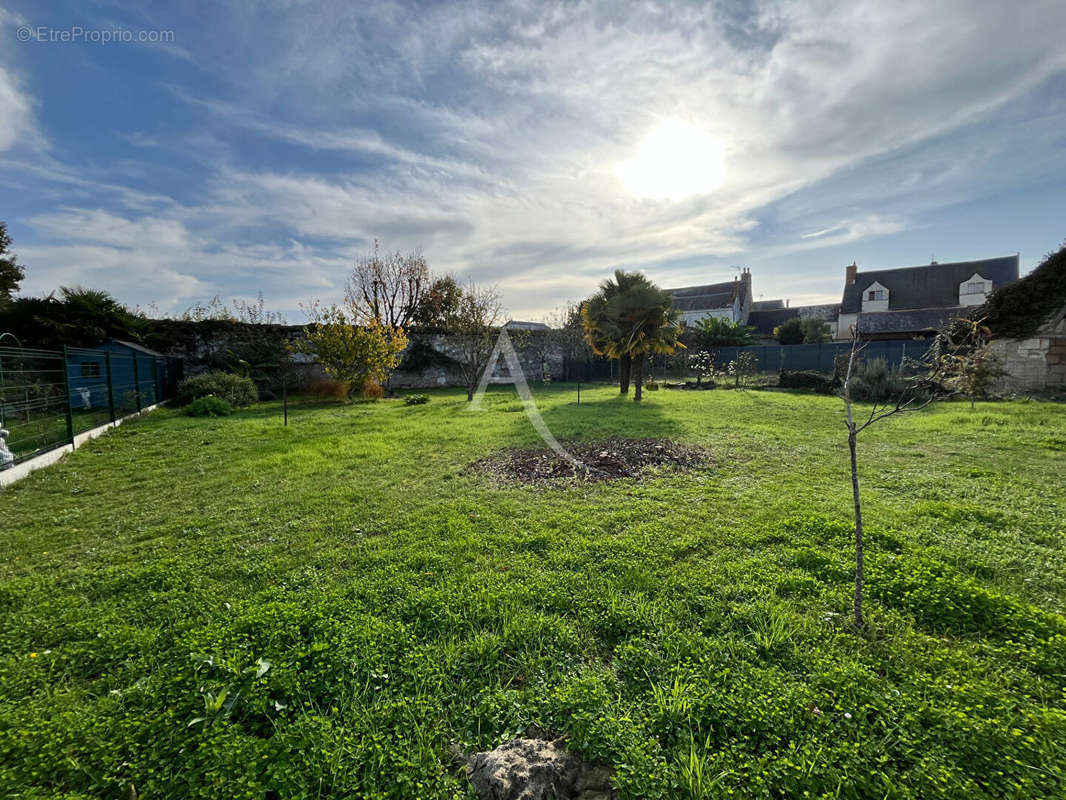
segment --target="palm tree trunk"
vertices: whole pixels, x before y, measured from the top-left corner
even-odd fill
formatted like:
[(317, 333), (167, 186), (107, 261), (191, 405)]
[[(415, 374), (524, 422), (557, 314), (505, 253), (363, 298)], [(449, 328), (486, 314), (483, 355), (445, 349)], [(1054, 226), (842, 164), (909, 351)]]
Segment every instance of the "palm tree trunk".
[(639, 402), (642, 400), (643, 378), (644, 356), (641, 355), (634, 358), (633, 363), (633, 379), (635, 384), (634, 397), (634, 402)]
[(631, 360), (630, 356), (622, 356), (619, 360), (619, 368), (620, 394), (628, 394), (630, 386)]

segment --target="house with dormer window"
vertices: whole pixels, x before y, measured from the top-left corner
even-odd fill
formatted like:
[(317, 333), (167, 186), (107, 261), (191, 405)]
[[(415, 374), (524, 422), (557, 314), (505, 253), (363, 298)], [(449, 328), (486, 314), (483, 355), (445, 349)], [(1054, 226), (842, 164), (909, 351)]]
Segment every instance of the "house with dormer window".
[(720, 283), (670, 289), (665, 290), (672, 296), (674, 308), (681, 312), (680, 316), (686, 324), (693, 325), (707, 317), (715, 317), (731, 323), (746, 323), (753, 306), (750, 269), (743, 268), (733, 280)]
[(964, 262), (942, 263), (932, 262), (928, 265), (880, 270), (860, 271), (855, 263), (846, 268), (844, 289), (836, 330), (836, 339), (848, 339), (853, 327), (871, 339), (905, 339), (929, 336), (966, 307), (982, 304), (993, 290), (1017, 280), (1019, 276), (1019, 255)]

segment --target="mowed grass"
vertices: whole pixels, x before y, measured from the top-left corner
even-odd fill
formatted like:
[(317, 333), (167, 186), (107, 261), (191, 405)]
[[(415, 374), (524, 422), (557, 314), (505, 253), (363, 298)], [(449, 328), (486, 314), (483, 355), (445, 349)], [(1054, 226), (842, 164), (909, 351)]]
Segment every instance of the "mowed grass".
[(868, 542), (868, 634), (851, 628), (851, 502), (840, 400), (772, 392), (650, 392), (640, 407), (608, 388), (554, 388), (537, 392), (544, 419), (559, 438), (668, 437), (709, 447), (714, 466), (687, 474), (660, 472), (643, 480), (548, 488), (496, 485), (466, 467), (493, 450), (539, 443), (511, 388), (497, 386), (474, 413), (458, 391), (436, 392), (428, 405), (407, 407), (398, 401), (296, 407), (284, 429), (278, 404), (263, 404), (225, 419), (193, 419), (165, 410), (127, 424), (0, 494), (0, 797), (447, 798), (472, 796), (449, 764), (448, 746), (488, 749), (533, 723), (568, 735), (571, 749), (611, 765), (622, 797), (1066, 797), (1066, 457), (1066, 414), (1060, 405), (1034, 403), (948, 404), (871, 428), (859, 442)]

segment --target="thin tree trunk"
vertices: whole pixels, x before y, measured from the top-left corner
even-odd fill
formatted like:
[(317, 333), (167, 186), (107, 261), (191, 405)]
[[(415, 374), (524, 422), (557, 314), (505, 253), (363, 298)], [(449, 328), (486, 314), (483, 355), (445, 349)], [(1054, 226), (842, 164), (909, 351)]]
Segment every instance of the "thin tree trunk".
[(642, 400), (643, 378), (644, 356), (637, 356), (633, 361), (633, 380), (635, 384), (634, 397), (634, 402), (639, 402)]
[(862, 607), (862, 600), (864, 576), (864, 557), (862, 512), (857, 467), (857, 457), (856, 453), (857, 437), (853, 424), (849, 428), (849, 448), (855, 522), (855, 552), (856, 564), (854, 598), (854, 620), (856, 625), (860, 630), (865, 628)]
[(854, 593), (854, 621), (857, 629), (864, 630), (866, 626), (863, 616), (862, 603), (864, 576), (863, 525), (857, 466), (857, 435), (858, 429), (853, 417), (851, 397), (851, 386), (850, 382), (854, 366), (858, 342), (857, 336), (853, 341), (843, 388), (846, 416), (846, 427), (848, 431), (848, 439), (855, 522), (855, 551), (856, 567)]
[(619, 359), (619, 368), (620, 394), (628, 394), (630, 386), (631, 366), (631, 360), (629, 356), (624, 356)]

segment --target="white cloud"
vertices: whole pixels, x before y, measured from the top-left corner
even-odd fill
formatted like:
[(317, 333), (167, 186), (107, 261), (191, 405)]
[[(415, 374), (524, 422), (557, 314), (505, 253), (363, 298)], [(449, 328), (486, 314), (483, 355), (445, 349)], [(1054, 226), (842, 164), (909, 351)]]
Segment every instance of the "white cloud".
[[(1059, 41), (1066, 5), (1035, 0), (1022, 15), (1006, 4), (951, 0), (799, 2), (756, 3), (752, 13), (714, 13), (706, 7), (588, 2), (573, 5), (453, 3), (414, 10), (395, 3), (353, 7), (285, 3), (268, 15), (255, 3), (228, 20), (204, 19), (226, 48), (210, 52), (230, 89), (207, 96), (188, 88), (171, 89), (189, 108), (203, 111), (204, 131), (174, 130), (170, 148), (201, 147), (212, 172), (193, 203), (182, 205), (146, 192), (117, 193), (121, 181), (89, 180), (109, 184), (118, 205), (106, 212), (84, 197), (33, 221), (40, 233), (60, 244), (128, 253), (129, 262), (173, 271), (175, 287), (251, 294), (268, 280), (284, 306), (340, 285), (345, 265), (376, 236), (388, 247), (423, 248), (434, 267), (501, 282), (514, 314), (527, 315), (589, 291), (613, 266), (641, 267), (666, 284), (716, 278), (698, 260), (722, 264), (834, 246), (899, 232), (912, 223), (899, 198), (912, 195), (927, 204), (930, 185), (963, 187), (985, 146), (975, 133), (966, 153), (915, 154), (925, 144), (964, 128), (975, 130), (1066, 67)], [(627, 191), (614, 166), (634, 160), (649, 130), (681, 119), (721, 146), (721, 175), (692, 183), (696, 191), (649, 193), (661, 199), (641, 199)], [(759, 211), (782, 201), (790, 206), (789, 240), (760, 245)], [(280, 148), (275, 163), (245, 160), (238, 145), (249, 138)], [(805, 205), (796, 199), (829, 180), (842, 181), (841, 198)], [(168, 132), (153, 130), (127, 139), (165, 153)], [(0, 114), (0, 150), (9, 120)]]
[(21, 90), (13, 74), (0, 65), (0, 152), (11, 149), (18, 143), (36, 143), (37, 135), (34, 121), (32, 101)]

